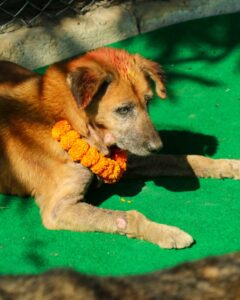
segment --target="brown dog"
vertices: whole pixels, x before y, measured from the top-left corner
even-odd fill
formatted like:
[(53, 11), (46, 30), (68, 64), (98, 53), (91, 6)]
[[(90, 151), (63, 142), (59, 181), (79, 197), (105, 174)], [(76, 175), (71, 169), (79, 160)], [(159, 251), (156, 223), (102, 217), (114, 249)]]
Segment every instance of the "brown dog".
[[(75, 129), (93, 146), (106, 155), (109, 151), (109, 147), (115, 145), (137, 155), (147, 155), (157, 151), (161, 146), (161, 141), (149, 118), (147, 111), (147, 106), (152, 94), (147, 78), (148, 76), (155, 82), (157, 94), (162, 98), (166, 97), (162, 69), (157, 63), (148, 60), (138, 55), (131, 55), (124, 51), (108, 48), (102, 48), (68, 62), (52, 65), (43, 77), (12, 63), (6, 62), (0, 62), (0, 193), (23, 195), (30, 194), (34, 196), (40, 208), (44, 225), (50, 229), (61, 229), (79, 231), (98, 231), (124, 234), (130, 237), (139, 238), (155, 243), (164, 248), (183, 248), (191, 245), (193, 239), (183, 231), (175, 227), (153, 223), (137, 211), (113, 211), (94, 207), (84, 202), (84, 196), (93, 176), (91, 172), (79, 164), (72, 161), (51, 136), (51, 129), (56, 120), (67, 119)], [(193, 157), (193, 162), (197, 175), (207, 175), (205, 166), (213, 165), (206, 159)]]

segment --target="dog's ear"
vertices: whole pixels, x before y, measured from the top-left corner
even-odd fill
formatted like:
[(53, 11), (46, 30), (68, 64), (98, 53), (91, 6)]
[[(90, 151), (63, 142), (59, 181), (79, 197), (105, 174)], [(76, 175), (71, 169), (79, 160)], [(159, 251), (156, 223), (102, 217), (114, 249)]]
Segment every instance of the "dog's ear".
[(82, 108), (86, 108), (89, 104), (93, 98), (99, 91), (101, 88), (106, 89), (106, 85), (110, 83), (111, 79), (110, 74), (106, 74), (106, 72), (102, 70), (97, 69), (83, 66), (78, 68), (72, 72), (70, 72), (67, 78), (67, 81), (70, 87), (72, 93), (77, 103), (78, 107)]
[(166, 98), (165, 75), (163, 70), (161, 66), (157, 63), (153, 61), (146, 59), (141, 56), (137, 54), (135, 56), (135, 60), (137, 64), (144, 73), (152, 79), (155, 83), (156, 88), (156, 92), (160, 98), (164, 99)]

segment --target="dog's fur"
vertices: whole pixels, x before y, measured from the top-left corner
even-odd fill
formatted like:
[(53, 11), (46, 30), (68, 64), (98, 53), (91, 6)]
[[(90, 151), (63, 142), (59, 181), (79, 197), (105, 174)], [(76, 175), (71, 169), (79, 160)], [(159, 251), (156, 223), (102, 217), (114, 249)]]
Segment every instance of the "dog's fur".
[(103, 277), (89, 276), (72, 271), (66, 270), (57, 270), (38, 275), (22, 276), (0, 276), (0, 300), (53, 300), (57, 299), (66, 300), (100, 300), (104, 299), (113, 300), (158, 300), (162, 299), (171, 300), (233, 300), (240, 299), (240, 253), (235, 253), (217, 257), (212, 257), (195, 262), (185, 263), (171, 269), (140, 276), (116, 277)]
[[(48, 229), (61, 229), (79, 231), (98, 231), (123, 234), (131, 237), (143, 239), (155, 243), (164, 248), (183, 248), (192, 244), (193, 240), (190, 235), (175, 227), (154, 223), (141, 214), (135, 211), (113, 211), (94, 207), (84, 202), (84, 196), (93, 176), (90, 171), (77, 163), (73, 163), (68, 156), (51, 136), (51, 127), (58, 120), (67, 119), (75, 129), (92, 145), (104, 154), (108, 154), (110, 146), (115, 145), (137, 155), (145, 156), (157, 151), (161, 146), (161, 141), (149, 117), (147, 110), (147, 105), (152, 94), (147, 76), (151, 78), (155, 83), (157, 94), (162, 98), (166, 97), (163, 72), (159, 65), (138, 55), (130, 55), (126, 51), (107, 48), (101, 48), (67, 62), (56, 64), (49, 68), (43, 77), (10, 62), (0, 62), (0, 193), (23, 195), (32, 194), (40, 208), (43, 222)], [(209, 168), (213, 170), (213, 177), (222, 176), (222, 171), (220, 166), (216, 172), (214, 163), (208, 159), (194, 156), (187, 159), (193, 168), (188, 168), (184, 175), (195, 173), (200, 176), (211, 176), (211, 172), (206, 172)], [(227, 163), (226, 172), (228, 177), (235, 177), (231, 164)], [(161, 168), (157, 170), (153, 175), (161, 174)], [(138, 173), (138, 169), (133, 165), (133, 172)], [(169, 157), (170, 170), (172, 168), (171, 156)], [(147, 161), (143, 159), (143, 170)], [(157, 160), (153, 156), (155, 165)]]

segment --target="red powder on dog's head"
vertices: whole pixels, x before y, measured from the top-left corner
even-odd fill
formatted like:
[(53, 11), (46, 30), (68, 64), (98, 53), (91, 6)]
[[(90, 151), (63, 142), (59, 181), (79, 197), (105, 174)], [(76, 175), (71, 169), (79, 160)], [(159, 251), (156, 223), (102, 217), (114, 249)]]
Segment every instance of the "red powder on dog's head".
[(85, 57), (107, 65), (111, 66), (115, 69), (123, 76), (129, 78), (129, 77), (133, 78), (136, 76), (133, 76), (139, 72), (139, 69), (136, 64), (134, 56), (130, 54), (124, 50), (120, 49), (108, 48), (99, 48), (101, 49), (94, 50), (88, 53)]
[(137, 65), (134, 54), (132, 55), (126, 51), (121, 49), (117, 49), (104, 47), (105, 48), (100, 48), (89, 52), (84, 55), (72, 60), (68, 64), (69, 71), (73, 71), (81, 66), (85, 65), (90, 66), (88, 65), (95, 62), (100, 65), (104, 65), (109, 68), (115, 70), (119, 73), (121, 77), (133, 82), (140, 72), (139, 66)]

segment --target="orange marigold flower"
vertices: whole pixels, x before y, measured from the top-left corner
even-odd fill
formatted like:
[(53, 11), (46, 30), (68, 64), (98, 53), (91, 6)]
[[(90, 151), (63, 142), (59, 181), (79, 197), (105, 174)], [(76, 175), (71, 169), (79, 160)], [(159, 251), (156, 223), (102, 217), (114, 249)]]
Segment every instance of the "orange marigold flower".
[(70, 150), (69, 149), (68, 153), (73, 160), (74, 161), (80, 161), (87, 152), (90, 146), (89, 146), (87, 142), (81, 139), (77, 139), (74, 143)]
[(120, 150), (115, 150), (115, 151), (112, 156), (112, 160), (113, 159), (119, 164), (120, 168), (124, 170), (125, 171), (127, 167), (126, 160), (126, 153), (124, 151)]
[(100, 171), (99, 175), (105, 178), (105, 177), (110, 178), (110, 176), (114, 173), (115, 167), (114, 161), (112, 161), (109, 159), (107, 159), (106, 163), (106, 167)]
[(91, 171), (94, 173), (99, 175), (100, 173), (108, 167), (108, 162), (106, 158), (105, 156), (104, 158), (104, 156), (100, 154), (100, 156), (99, 160), (95, 165), (91, 167)]
[(60, 137), (66, 133), (70, 130), (71, 130), (71, 125), (67, 122), (69, 121), (63, 120), (58, 122), (57, 122), (52, 129), (52, 137), (57, 140), (60, 140)]
[(96, 164), (100, 158), (100, 154), (98, 152), (94, 147), (90, 147), (86, 154), (85, 154), (81, 160), (81, 164), (84, 166), (89, 168), (90, 167)]
[(74, 143), (80, 136), (75, 130), (72, 130), (68, 131), (65, 135), (61, 136), (60, 143), (61, 145), (64, 150), (68, 150), (72, 147)]
[(119, 165), (114, 161), (108, 158), (107, 161), (108, 164), (106, 168), (99, 173), (100, 177), (102, 177), (104, 182), (111, 183), (113, 183), (117, 181), (120, 177), (121, 173), (121, 169)]
[(126, 169), (126, 154), (124, 151), (117, 149), (113, 151), (111, 158), (105, 157), (97, 151), (94, 147), (90, 147), (88, 143), (82, 139), (81, 139), (79, 134), (74, 130), (72, 130), (71, 125), (65, 120), (56, 123), (52, 130), (52, 134), (53, 138), (59, 141), (63, 149), (66, 150), (73, 161), (78, 161), (84, 166), (88, 168), (95, 174), (101, 177), (105, 183), (114, 183), (119, 180), (123, 173)]

